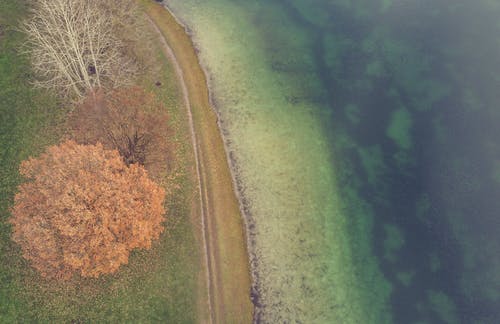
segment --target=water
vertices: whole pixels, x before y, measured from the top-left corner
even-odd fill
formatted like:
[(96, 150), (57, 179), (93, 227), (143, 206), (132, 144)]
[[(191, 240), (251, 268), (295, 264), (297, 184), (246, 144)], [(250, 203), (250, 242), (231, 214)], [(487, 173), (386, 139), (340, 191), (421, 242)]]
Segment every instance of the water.
[(462, 1), (458, 0), (306, 0), (166, 0), (166, 4), (191, 30), (203, 64), (209, 75), (209, 82), (229, 151), (236, 162), (235, 169), (249, 227), (250, 251), (255, 284), (252, 296), (256, 309), (255, 321), (271, 323), (495, 323), (500, 316), (500, 198), (500, 128), (496, 126), (500, 120), (500, 2), (495, 0)]

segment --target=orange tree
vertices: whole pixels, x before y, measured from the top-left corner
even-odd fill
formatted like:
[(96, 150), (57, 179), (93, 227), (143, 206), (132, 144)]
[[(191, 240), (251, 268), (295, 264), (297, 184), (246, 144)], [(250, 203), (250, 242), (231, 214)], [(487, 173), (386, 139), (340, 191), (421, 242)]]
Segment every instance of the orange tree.
[(10, 222), (13, 226), (13, 240), (20, 245), (24, 256), (43, 276), (68, 279), (74, 273), (78, 273), (85, 277), (97, 277), (102, 274), (113, 273), (123, 264), (127, 263), (130, 250), (136, 248), (150, 248), (152, 240), (158, 238), (163, 229), (165, 191), (150, 180), (144, 168), (137, 164), (126, 165), (116, 150), (105, 150), (101, 144), (91, 145), (80, 145), (72, 141), (67, 141), (59, 145), (51, 147), (39, 157), (22, 162), (19, 172), (29, 180), (20, 186), (15, 201)]

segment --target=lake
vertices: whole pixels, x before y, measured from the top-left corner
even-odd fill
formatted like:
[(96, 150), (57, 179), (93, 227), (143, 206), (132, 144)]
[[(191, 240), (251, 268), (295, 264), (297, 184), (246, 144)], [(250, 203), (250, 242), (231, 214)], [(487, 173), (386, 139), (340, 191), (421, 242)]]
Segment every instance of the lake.
[(165, 4), (187, 26), (199, 51), (200, 60), (208, 75), (212, 98), (217, 110), (245, 213), (254, 286), (250, 293), (255, 306), (255, 322), (272, 323), (495, 323), (500, 317), (500, 88), (500, 2), (495, 0), (266, 0), (165, 0)]

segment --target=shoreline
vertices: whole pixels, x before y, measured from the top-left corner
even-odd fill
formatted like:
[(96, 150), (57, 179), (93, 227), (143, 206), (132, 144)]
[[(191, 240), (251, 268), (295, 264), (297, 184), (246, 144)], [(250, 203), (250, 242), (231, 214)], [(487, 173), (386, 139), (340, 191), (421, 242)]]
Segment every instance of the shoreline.
[(232, 180), (232, 188), (237, 198), (241, 215), (245, 225), (244, 229), (245, 235), (251, 281), (250, 298), (254, 308), (253, 317), (253, 322), (259, 322), (260, 315), (259, 309), (265, 307), (260, 301), (260, 284), (259, 275), (257, 270), (258, 262), (258, 258), (255, 252), (255, 233), (252, 232), (255, 227), (255, 221), (250, 210), (250, 205), (247, 198), (243, 195), (244, 189), (243, 182), (239, 174), (239, 168), (237, 160), (233, 153), (229, 148), (228, 143), (230, 142), (227, 138), (224, 132), (223, 121), (215, 98), (213, 93), (214, 91), (209, 82), (212, 78), (212, 74), (207, 66), (203, 64), (198, 55), (200, 50), (193, 39), (193, 33), (190, 27), (175, 14), (174, 10), (168, 6), (165, 2), (159, 3), (170, 15), (178, 25), (182, 27), (185, 33), (189, 38), (197, 59), (198, 64), (204, 75), (204, 80), (208, 95), (209, 105), (211, 109), (215, 114), (217, 118), (217, 127), (224, 145), (224, 150), (229, 170)]
[(224, 145), (224, 149), (228, 166), (232, 179), (232, 187), (237, 198), (241, 215), (245, 225), (244, 229), (246, 241), (250, 275), (251, 275), (251, 281), (250, 298), (254, 308), (253, 315), (253, 322), (260, 322), (261, 314), (259, 310), (266, 306), (259, 300), (261, 299), (259, 274), (257, 270), (259, 262), (256, 252), (255, 234), (254, 231), (256, 223), (250, 210), (250, 204), (244, 194), (244, 186), (240, 176), (238, 162), (228, 145), (229, 141), (226, 136), (222, 125), (223, 119), (218, 108), (218, 105), (214, 96), (214, 91), (209, 82), (212, 78), (212, 74), (207, 66), (203, 64), (198, 55), (200, 50), (193, 39), (193, 33), (190, 27), (175, 14), (174, 10), (168, 6), (164, 1), (160, 4), (171, 15), (178, 25), (182, 27), (185, 33), (189, 38), (197, 59), (199, 67), (203, 70), (205, 84), (208, 95), (210, 108), (217, 115), (217, 126)]
[(193, 121), (193, 145), (194, 153), (200, 164), (197, 169), (200, 185), (200, 194), (202, 231), (205, 244), (208, 286), (210, 322), (252, 322), (257, 295), (255, 285), (258, 280), (255, 276), (254, 267), (255, 259), (249, 250), (252, 245), (250, 237), (247, 210), (245, 200), (241, 195), (241, 184), (236, 175), (234, 158), (227, 148), (219, 114), (207, 80), (210, 75), (198, 58), (198, 50), (191, 40), (192, 33), (174, 14), (165, 4), (143, 1), (147, 15), (173, 52), (172, 62), (179, 67), (181, 74), (177, 73), (183, 88), (187, 91), (186, 104)]

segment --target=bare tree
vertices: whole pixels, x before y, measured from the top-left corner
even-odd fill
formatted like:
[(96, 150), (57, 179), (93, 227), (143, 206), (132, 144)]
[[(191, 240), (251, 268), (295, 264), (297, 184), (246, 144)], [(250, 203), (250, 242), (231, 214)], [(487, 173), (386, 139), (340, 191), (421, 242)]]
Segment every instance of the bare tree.
[(79, 143), (90, 144), (102, 143), (106, 149), (117, 150), (122, 157), (126, 165), (137, 164), (143, 165), (154, 179), (161, 176), (170, 167), (174, 145), (170, 139), (174, 134), (169, 126), (167, 109), (153, 94), (139, 87), (128, 87), (115, 89), (106, 93), (99, 91), (88, 96), (72, 111), (68, 123), (71, 138)]
[[(126, 20), (130, 25), (134, 19), (135, 9), (125, 12), (118, 1), (94, 0), (33, 0), (31, 19), (24, 23), (24, 30), (28, 36), (28, 43), (34, 69), (37, 76), (36, 84), (45, 88), (54, 88), (64, 95), (73, 94), (82, 98), (87, 92), (92, 91), (96, 88), (112, 88), (130, 84), (137, 71), (137, 65), (133, 57), (127, 54), (123, 40), (118, 33), (120, 29), (118, 23), (122, 24)], [(122, 1), (130, 5), (132, 1)]]

